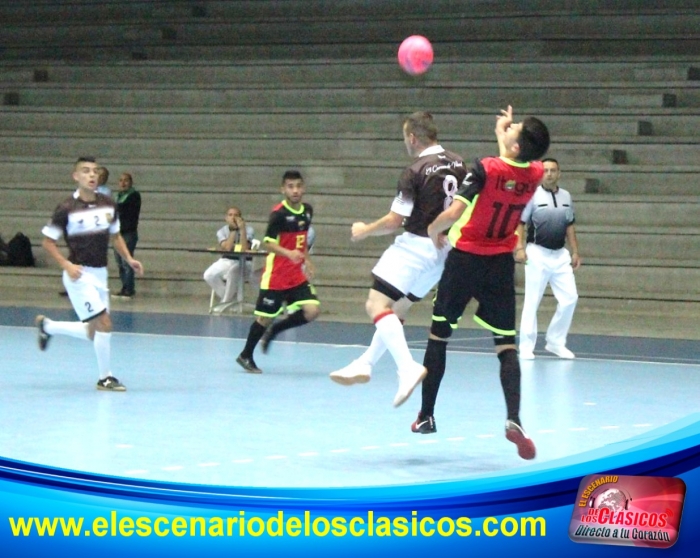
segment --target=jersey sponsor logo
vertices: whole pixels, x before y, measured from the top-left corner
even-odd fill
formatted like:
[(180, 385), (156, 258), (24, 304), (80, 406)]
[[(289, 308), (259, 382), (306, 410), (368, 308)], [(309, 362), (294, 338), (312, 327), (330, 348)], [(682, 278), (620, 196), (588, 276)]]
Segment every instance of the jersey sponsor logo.
[(453, 161), (449, 163), (444, 165), (435, 165), (429, 166), (425, 168), (425, 174), (430, 175), (437, 172), (441, 170), (451, 170), (457, 168), (462, 168), (463, 166), (462, 161)]
[(291, 215), (287, 215), (289, 216), (286, 216), (286, 221), (289, 222), (294, 222), (296, 218), (296, 216)]
[(518, 196), (520, 196), (533, 191), (538, 187), (533, 184), (521, 183), (514, 180), (506, 180), (501, 177), (499, 177), (496, 185), (496, 189), (503, 191), (512, 192)]

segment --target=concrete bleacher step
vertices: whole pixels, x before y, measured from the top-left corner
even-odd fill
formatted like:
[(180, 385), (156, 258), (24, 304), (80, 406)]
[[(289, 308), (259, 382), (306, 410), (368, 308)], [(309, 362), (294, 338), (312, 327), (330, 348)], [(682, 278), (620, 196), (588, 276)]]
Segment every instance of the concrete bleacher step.
[[(329, 12), (328, 2), (321, 0), (274, 0), (262, 3), (239, 0), (211, 0), (205, 3), (195, 3), (183, 0), (15, 0), (0, 6), (0, 14), (6, 21), (15, 23), (48, 21), (69, 13), (77, 19), (84, 19), (128, 21), (139, 19), (151, 19), (205, 18), (216, 21), (221, 19), (246, 20), (250, 18), (259, 19), (284, 19), (301, 15), (312, 19), (330, 17), (355, 19), (359, 16), (405, 18), (409, 20), (438, 13), (451, 17), (455, 16), (470, 17), (501, 15), (500, 5), (481, 1), (466, 0), (456, 3), (451, 0), (435, 0), (428, 5), (418, 3), (407, 12), (400, 3), (388, 2), (369, 3), (361, 0), (347, 0)], [(555, 14), (607, 16), (613, 14), (639, 15), (644, 14), (681, 14), (694, 9), (697, 5), (691, 0), (667, 0), (663, 3), (647, 0), (618, 0), (613, 3), (606, 0), (594, 0), (564, 4), (551, 0), (533, 0), (524, 7), (514, 6), (509, 11), (509, 15), (524, 17), (539, 12)]]
[[(237, 192), (257, 187), (277, 191), (283, 173), (289, 168), (299, 168), (305, 177), (308, 195), (324, 190), (354, 193), (364, 192), (393, 194), (398, 177), (408, 161), (406, 154), (394, 160), (381, 161), (380, 165), (338, 161), (324, 161), (318, 164), (297, 159), (260, 160), (256, 159), (188, 162), (136, 161), (107, 156), (97, 153), (101, 162), (107, 166), (115, 179), (122, 172), (131, 172), (138, 188), (150, 190), (198, 190), (217, 192), (231, 192), (233, 202)], [(592, 164), (588, 162), (573, 163), (562, 157), (555, 145), (548, 155), (559, 158), (562, 168), (562, 185), (574, 194), (591, 193), (622, 195), (662, 196), (667, 195), (690, 197), (698, 196), (697, 177), (700, 173), (700, 164), (678, 165), (672, 160), (661, 160), (644, 165)], [(74, 187), (71, 177), (76, 153), (68, 157), (49, 157), (37, 154), (30, 157), (0, 157), (0, 182), (8, 188), (24, 187), (33, 188), (38, 184), (41, 189), (54, 188), (68, 194)], [(59, 200), (63, 194), (56, 192)]]
[(413, 14), (406, 15), (374, 13), (370, 10), (345, 16), (333, 11), (313, 16), (298, 3), (289, 16), (256, 14), (244, 19), (191, 18), (186, 21), (167, 21), (167, 16), (122, 22), (96, 19), (55, 19), (49, 27), (42, 22), (4, 25), (0, 31), (0, 37), (6, 50), (54, 47), (76, 48), (87, 44), (94, 49), (123, 46), (126, 39), (133, 46), (146, 48), (166, 45), (253, 46), (279, 46), (293, 44), (327, 47), (337, 45), (361, 47), (368, 44), (386, 45), (393, 49), (406, 35), (407, 18), (412, 29), (435, 40), (437, 45), (450, 53), (450, 44), (444, 37), (470, 37), (470, 44), (510, 41), (515, 37), (534, 37), (541, 41), (565, 41), (569, 44), (579, 42), (583, 48), (590, 39), (610, 40), (614, 36), (617, 46), (624, 41), (644, 36), (646, 42), (698, 37), (700, 14), (695, 10), (675, 14), (668, 10), (658, 13), (638, 13), (632, 18), (629, 13), (610, 13), (601, 18), (598, 14), (544, 13), (525, 15), (514, 15), (509, 12), (491, 13), (490, 17), (454, 9), (447, 12), (431, 12), (421, 15), (417, 23)]
[[(226, 112), (175, 112), (164, 110), (150, 110), (139, 112), (111, 108), (89, 110), (78, 108), (34, 107), (6, 107), (0, 107), (0, 131), (32, 133), (49, 132), (72, 134), (87, 131), (99, 119), (101, 132), (108, 135), (122, 134), (129, 138), (140, 135), (182, 135), (187, 136), (224, 134), (228, 137), (256, 137), (267, 135), (282, 137), (286, 135), (325, 136), (356, 138), (386, 137), (400, 139), (402, 122), (405, 115), (391, 111), (360, 114), (335, 111), (324, 113), (271, 113), (266, 111)], [(553, 136), (560, 137), (593, 136), (618, 137), (621, 142), (631, 137), (660, 135), (696, 137), (700, 134), (700, 114), (685, 115), (682, 125), (679, 121), (676, 127), (662, 119), (656, 127), (649, 116), (619, 115), (549, 115), (539, 113), (539, 117), (545, 120)], [(493, 113), (441, 113), (436, 110), (433, 114), (443, 141), (474, 136), (483, 137), (490, 135), (494, 117)]]
[[(247, 219), (264, 224), (272, 207), (281, 201), (281, 195), (270, 188), (260, 192), (242, 190), (229, 192), (177, 190), (165, 188), (161, 190), (142, 189), (142, 221), (157, 220), (166, 223), (199, 222), (214, 228), (230, 205), (239, 206)], [(700, 200), (691, 196), (681, 197), (660, 195), (647, 199), (636, 196), (620, 196), (579, 193), (574, 200), (578, 225), (618, 227), (623, 226), (638, 227), (643, 230), (655, 227), (697, 227), (700, 222)], [(369, 192), (353, 192), (318, 188), (307, 193), (305, 201), (314, 207), (314, 223), (334, 222), (348, 224), (358, 220), (369, 221), (381, 217), (389, 211), (395, 191), (388, 183), (384, 188), (376, 188)], [(47, 219), (53, 209), (71, 192), (51, 189), (4, 187), (2, 211), (8, 219), (10, 213), (19, 218), (45, 214)], [(566, 187), (577, 182), (562, 181), (561, 186)]]
[[(0, 84), (0, 90), (4, 105), (21, 106), (155, 108), (229, 109), (242, 106), (258, 109), (289, 108), (324, 108), (331, 109), (384, 107), (393, 110), (397, 107), (430, 107), (432, 111), (454, 106), (469, 107), (498, 107), (510, 105), (529, 110), (555, 106), (561, 108), (599, 108), (611, 106), (611, 100), (625, 97), (645, 99), (644, 104), (631, 106), (672, 107), (697, 107), (700, 103), (700, 83), (693, 81), (672, 83), (622, 83), (615, 85), (604, 82), (549, 83), (547, 88), (542, 82), (526, 84), (507, 82), (497, 84), (460, 82), (449, 84), (438, 83), (379, 84), (369, 87), (353, 87), (349, 85), (291, 84), (239, 86), (235, 84), (211, 85), (185, 85), (175, 88), (169, 84), (147, 86), (136, 84), (125, 91), (123, 86), (100, 83), (75, 85), (46, 83), (26, 84)], [(670, 94), (675, 97), (673, 104), (666, 104)]]
[[(133, 164), (143, 164), (147, 161), (162, 164), (198, 164), (233, 159), (259, 161), (267, 156), (313, 166), (322, 166), (329, 161), (342, 161), (344, 166), (349, 165), (375, 166), (377, 161), (388, 160), (404, 163), (406, 159), (405, 145), (394, 139), (348, 139), (344, 138), (308, 139), (301, 137), (295, 139), (263, 138), (248, 139), (214, 138), (142, 138), (138, 139), (111, 138), (95, 134), (66, 136), (59, 141), (51, 134), (13, 134), (6, 132), (0, 134), (0, 151), (10, 158), (38, 156), (45, 153), (71, 161), (77, 154), (97, 153), (106, 165), (105, 157), (129, 161)], [(679, 165), (697, 163), (696, 145), (693, 141), (680, 140), (674, 143), (666, 142), (657, 144), (608, 142), (601, 138), (595, 143), (582, 141), (558, 142), (549, 153), (570, 165), (608, 165), (612, 164), (649, 165), (660, 159), (665, 159)], [(494, 153), (494, 141), (445, 141), (446, 146), (459, 153), (463, 153), (468, 161)]]
[[(587, 264), (575, 272), (580, 298), (597, 298), (659, 301), (700, 302), (700, 268), (674, 267), (626, 266), (609, 263), (605, 265)], [(317, 256), (315, 260), (319, 276), (313, 281), (322, 289), (350, 289), (362, 300), (371, 284), (370, 270), (374, 260), (369, 258), (354, 258), (351, 267), (347, 265), (349, 259), (343, 258), (344, 264), (340, 268), (332, 260), (341, 256)], [(189, 295), (196, 294), (207, 296), (209, 290), (201, 277), (204, 267), (200, 270), (190, 269), (177, 273), (170, 270), (164, 273), (154, 269), (148, 274), (148, 261), (144, 259), (147, 269), (146, 275), (138, 280), (138, 291), (143, 294), (170, 295)], [(0, 267), (0, 288), (5, 292), (20, 285), (23, 290), (49, 291), (60, 290), (60, 271), (55, 265), (48, 267), (30, 268)], [(522, 266), (516, 266), (518, 292), (522, 292), (523, 280)], [(248, 293), (255, 292), (255, 287), (248, 287)], [(117, 272), (111, 271), (112, 283)], [(338, 269), (343, 269), (344, 273), (339, 275)]]
[(294, 83), (372, 85), (389, 82), (408, 84), (418, 79), (423, 83), (451, 83), (457, 80), (466, 84), (481, 82), (541, 82), (543, 74), (550, 83), (579, 82), (584, 74), (589, 82), (663, 83), (684, 82), (696, 75), (700, 69), (689, 62), (627, 61), (588, 61), (584, 60), (563, 62), (559, 60), (510, 62), (500, 60), (465, 63), (459, 60), (439, 60), (425, 76), (411, 77), (403, 72), (393, 58), (386, 60), (313, 60), (241, 61), (235, 64), (213, 61), (181, 62), (137, 61), (93, 64), (85, 63), (79, 65), (67, 63), (42, 64), (18, 69), (14, 64), (0, 62), (0, 81), (20, 83), (53, 83), (88, 84), (101, 83), (106, 72), (112, 81), (127, 86), (156, 83), (176, 85), (209, 84), (248, 86), (255, 84), (268, 84), (272, 86)]

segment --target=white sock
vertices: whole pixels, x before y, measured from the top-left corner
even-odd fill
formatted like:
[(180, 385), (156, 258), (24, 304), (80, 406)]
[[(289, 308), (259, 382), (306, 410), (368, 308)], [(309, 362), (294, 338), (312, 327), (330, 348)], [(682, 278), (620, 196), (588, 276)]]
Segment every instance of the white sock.
[(88, 325), (82, 322), (73, 322), (55, 321), (45, 318), (44, 320), (43, 327), (45, 332), (50, 335), (65, 335), (85, 340), (89, 340), (88, 331)]
[(379, 336), (384, 344), (391, 354), (399, 370), (410, 368), (414, 361), (407, 344), (403, 326), (397, 315), (392, 312), (383, 315), (375, 322), (376, 332)]
[(387, 348), (378, 332), (376, 330), (370, 345), (366, 351), (357, 360), (363, 364), (367, 364), (373, 367), (387, 350)]
[(96, 354), (100, 379), (103, 379), (111, 375), (110, 370), (111, 344), (111, 333), (107, 332), (102, 332), (96, 331), (94, 335), (93, 345)]

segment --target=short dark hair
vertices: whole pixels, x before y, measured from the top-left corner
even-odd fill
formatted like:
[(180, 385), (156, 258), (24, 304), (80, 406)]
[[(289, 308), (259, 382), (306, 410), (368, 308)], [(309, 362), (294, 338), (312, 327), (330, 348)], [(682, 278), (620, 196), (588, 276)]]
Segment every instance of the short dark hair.
[(559, 167), (560, 169), (560, 165), (558, 161), (558, 160), (552, 157), (546, 157), (541, 160), (542, 163), (549, 162), (555, 163), (558, 169)]
[(96, 163), (96, 161), (95, 157), (91, 156), (80, 156), (76, 161), (74, 165), (75, 169), (76, 168), (82, 163), (86, 163), (84, 162), (91, 163)]
[(298, 170), (287, 170), (284, 174), (282, 178), (282, 184), (288, 180), (302, 180), (303, 182), (303, 178), (301, 174)]
[(534, 117), (526, 117), (523, 121), (521, 132), (518, 141), (520, 147), (520, 151), (517, 160), (521, 162), (527, 162), (539, 159), (547, 152), (550, 142), (549, 132), (545, 124), (540, 120)]
[(423, 144), (436, 142), (438, 137), (438, 130), (431, 113), (424, 111), (419, 111), (411, 114), (404, 119), (404, 125), (407, 133), (413, 133), (418, 139)]
[(105, 184), (108, 181), (110, 174), (107, 168), (103, 166), (99, 166), (97, 170), (99, 179), (100, 181), (104, 180), (105, 181), (101, 184)]

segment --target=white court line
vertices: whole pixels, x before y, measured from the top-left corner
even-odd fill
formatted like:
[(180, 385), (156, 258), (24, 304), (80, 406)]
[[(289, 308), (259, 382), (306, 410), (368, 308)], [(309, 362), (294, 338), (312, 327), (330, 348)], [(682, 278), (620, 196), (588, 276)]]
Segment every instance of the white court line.
[(583, 404), (586, 406), (595, 406), (598, 404), (594, 402), (584, 402)]
[[(632, 364), (666, 365), (692, 367), (700, 367), (700, 362), (689, 359), (676, 358), (672, 361), (666, 360), (636, 360), (634, 355), (622, 354), (611, 354), (588, 357), (578, 355), (575, 360), (580, 361), (618, 362)], [(133, 335), (137, 336), (171, 338), (178, 337), (189, 339), (212, 340), (227, 342), (233, 339), (245, 341), (245, 338), (186, 335), (169, 332), (167, 334), (161, 333), (125, 332), (116, 331), (112, 335), (121, 336)], [(370, 345), (358, 344), (344, 344), (298, 341), (275, 340), (276, 343), (283, 344), (310, 345), (314, 346), (346, 348), (366, 348)], [(465, 350), (457, 351), (451, 351), (448, 345), (448, 353), (455, 352), (462, 354), (479, 355), (488, 354), (484, 351), (469, 351)], [(0, 325), (0, 329), (4, 328), (37, 329), (33, 326)], [(559, 359), (555, 356), (538, 355), (541, 359)], [(471, 338), (466, 340), (478, 340), (483, 338)], [(408, 343), (418, 343), (418, 341), (412, 341)], [(427, 336), (426, 340), (421, 342), (427, 342)]]
[[(388, 447), (408, 447), (412, 445), (432, 445), (441, 443), (441, 439), (433, 439), (418, 440), (413, 444), (405, 442), (393, 443), (388, 444)], [(321, 455), (321, 452), (311, 451), (297, 453), (298, 457), (316, 457)], [(126, 475), (138, 475), (150, 473), (145, 469), (137, 469), (125, 472)], [(380, 450), (387, 446), (370, 445), (361, 447), (360, 449), (366, 451)], [(351, 453), (351, 448), (339, 448), (328, 451), (331, 453), (336, 454)], [(176, 471), (184, 469), (185, 466), (175, 465), (160, 468), (164, 471)], [(251, 458), (235, 459), (230, 463), (239, 464), (251, 463), (255, 461)], [(289, 457), (285, 455), (271, 455), (264, 458), (271, 460), (283, 460)], [(604, 425), (599, 428), (603, 430), (617, 430), (623, 427), (616, 425)], [(588, 431), (589, 427), (572, 427), (567, 430), (571, 432), (581, 432)], [(477, 434), (475, 438), (486, 439), (496, 438), (496, 434)], [(198, 464), (199, 467), (212, 467), (221, 465), (217, 462), (206, 462)], [(467, 439), (464, 437), (451, 437), (444, 440), (451, 442), (462, 442)], [(549, 434), (558, 432), (554, 429), (542, 429), (537, 431), (538, 434)], [(633, 424), (632, 426), (637, 428), (646, 427), (652, 427), (651, 423)]]

